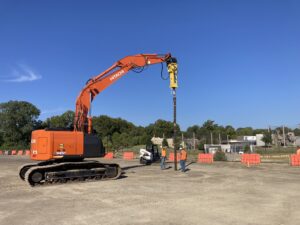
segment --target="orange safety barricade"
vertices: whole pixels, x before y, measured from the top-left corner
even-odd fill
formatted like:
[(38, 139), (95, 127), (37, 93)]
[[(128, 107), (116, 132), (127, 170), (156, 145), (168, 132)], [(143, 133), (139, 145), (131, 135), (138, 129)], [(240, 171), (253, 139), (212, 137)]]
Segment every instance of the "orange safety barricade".
[[(174, 161), (174, 153), (169, 153), (169, 157), (168, 160), (170, 161)], [(180, 160), (180, 153), (177, 153), (177, 162), (181, 161)]]
[(17, 151), (16, 150), (12, 150), (11, 153), (11, 155), (16, 155), (17, 153)]
[(261, 163), (261, 159), (259, 154), (242, 154), (241, 159), (241, 163), (246, 164), (250, 166), (251, 165), (259, 165)]
[(107, 159), (113, 159), (113, 152), (109, 152), (105, 154), (104, 158)]
[(0, 155), (3, 155), (3, 151), (1, 149), (0, 151)]
[(127, 160), (131, 160), (134, 159), (134, 153), (132, 152), (124, 152), (123, 155), (123, 159)]
[(300, 166), (300, 155), (298, 154), (294, 154), (290, 156), (290, 165), (293, 166)]
[(213, 154), (205, 154), (199, 153), (198, 156), (198, 162), (201, 163), (213, 163)]
[(30, 156), (30, 150), (25, 150), (25, 154), (26, 156)]
[(18, 155), (23, 155), (23, 150), (19, 150), (17, 154)]

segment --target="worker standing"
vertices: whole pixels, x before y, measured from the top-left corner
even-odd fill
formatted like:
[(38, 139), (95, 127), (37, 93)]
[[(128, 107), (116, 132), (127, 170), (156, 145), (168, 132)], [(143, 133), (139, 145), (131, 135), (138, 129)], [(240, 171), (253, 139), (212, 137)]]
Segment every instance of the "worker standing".
[(166, 147), (162, 147), (161, 154), (161, 164), (160, 165), (162, 170), (167, 169), (165, 168), (166, 154)]
[(300, 155), (300, 146), (297, 146), (297, 149), (296, 154), (299, 155)]
[(187, 157), (187, 153), (185, 149), (184, 148), (180, 148), (180, 160), (181, 172), (185, 172), (185, 166)]

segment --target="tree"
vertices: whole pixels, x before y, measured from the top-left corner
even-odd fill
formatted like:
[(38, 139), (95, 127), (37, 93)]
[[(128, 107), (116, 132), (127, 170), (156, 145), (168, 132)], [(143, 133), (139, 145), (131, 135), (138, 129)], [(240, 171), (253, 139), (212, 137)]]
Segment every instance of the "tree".
[(252, 127), (245, 127), (243, 128), (238, 128), (236, 131), (236, 132), (238, 136), (252, 136), (254, 134), (253, 129)]
[(265, 144), (265, 146), (269, 146), (272, 142), (272, 136), (270, 132), (265, 132), (262, 138), (262, 140)]
[(236, 132), (234, 128), (232, 126), (228, 125), (225, 127), (225, 132), (227, 136), (228, 134), (228, 138), (232, 139), (236, 137)]
[(151, 136), (145, 136), (147, 137), (145, 141), (145, 145), (148, 146), (152, 145), (153, 144), (151, 138)]
[[(161, 137), (165, 136), (167, 138), (172, 138), (174, 133), (174, 126), (172, 122), (160, 119), (153, 124), (148, 125), (146, 128), (145, 128), (148, 135)], [(177, 123), (176, 129), (176, 133), (179, 134), (180, 132), (180, 128), (178, 124)]]
[(44, 126), (50, 128), (68, 128), (72, 129), (73, 127), (75, 114), (73, 111), (69, 110), (70, 111), (67, 111), (61, 115), (51, 117), (46, 119), (45, 123), (44, 121)]
[(206, 120), (208, 121), (204, 122), (203, 127), (205, 129), (210, 133), (211, 139), (211, 144), (213, 144), (213, 132), (217, 127), (217, 125), (213, 123), (215, 122), (212, 120)]
[(297, 129), (294, 129), (294, 132), (295, 136), (300, 136), (300, 129), (299, 128), (295, 128)]
[(40, 114), (40, 110), (37, 107), (30, 103), (25, 101), (11, 101), (0, 104), (0, 128), (1, 134), (2, 144), (9, 148), (10, 147), (15, 147), (19, 146), (22, 147), (27, 147), (30, 141), (31, 132), (41, 124), (37, 119)]
[(162, 146), (165, 147), (169, 147), (168, 144), (167, 140), (164, 138), (162, 142)]

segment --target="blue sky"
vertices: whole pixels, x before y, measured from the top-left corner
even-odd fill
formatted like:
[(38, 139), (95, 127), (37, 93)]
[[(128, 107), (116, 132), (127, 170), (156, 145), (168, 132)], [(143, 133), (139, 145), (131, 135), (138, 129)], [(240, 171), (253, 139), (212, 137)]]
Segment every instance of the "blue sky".
[[(280, 0), (218, 1), (214, 0), (200, 1), (97, 1), (28, 1), (0, 0), (0, 102), (12, 100), (25, 100), (33, 103), (42, 111), (41, 119), (60, 114), (69, 109), (74, 110), (76, 98), (87, 79), (103, 71), (124, 56), (141, 53), (171, 53), (179, 59), (178, 122), (184, 129), (191, 125), (202, 124), (206, 119), (211, 119), (222, 125), (231, 124), (236, 127), (252, 126), (257, 128), (284, 124), (294, 126), (300, 123), (300, 40), (300, 1)], [(93, 115), (105, 114), (114, 117), (121, 117), (140, 125), (147, 125), (160, 118), (172, 121), (172, 98), (168, 82), (160, 79), (160, 65), (155, 65), (140, 74), (130, 73), (98, 95), (93, 104)]]

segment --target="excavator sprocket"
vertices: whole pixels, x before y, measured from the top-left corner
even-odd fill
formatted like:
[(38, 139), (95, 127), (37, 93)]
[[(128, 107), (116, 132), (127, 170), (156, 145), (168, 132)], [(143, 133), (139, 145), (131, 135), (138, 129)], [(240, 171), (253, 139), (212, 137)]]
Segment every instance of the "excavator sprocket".
[[(119, 178), (122, 172), (120, 166), (117, 164), (100, 163), (99, 161), (76, 161), (74, 162), (59, 162), (50, 164), (42, 165), (37, 164), (35, 165), (24, 165), (21, 169), (19, 174), (22, 179), (21, 175), (26, 170), (24, 179), (30, 186), (34, 186), (47, 184), (58, 183), (65, 183), (71, 181), (101, 180), (110, 180)], [(23, 168), (23, 172), (21, 172)]]

